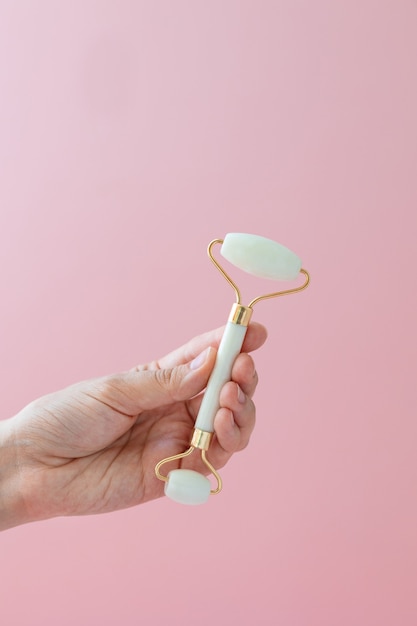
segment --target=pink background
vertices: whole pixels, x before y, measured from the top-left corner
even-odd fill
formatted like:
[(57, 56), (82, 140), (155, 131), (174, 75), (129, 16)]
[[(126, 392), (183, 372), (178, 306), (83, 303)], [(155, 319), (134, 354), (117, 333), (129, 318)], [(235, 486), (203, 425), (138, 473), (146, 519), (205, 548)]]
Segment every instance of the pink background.
[[(417, 44), (417, 5), (416, 0), (138, 1), (2, 1), (0, 5), (0, 322), (2, 418), (11, 416), (33, 398), (81, 379), (120, 370), (164, 354), (192, 336), (226, 321), (233, 295), (206, 258), (206, 243), (231, 231), (255, 232), (276, 239), (299, 252), (312, 275), (312, 287), (303, 294), (258, 305), (255, 318), (269, 327), (269, 341), (259, 353), (258, 425), (250, 446), (224, 469), (225, 492), (202, 508), (185, 508), (165, 500), (106, 516), (53, 520), (14, 529), (0, 535), (0, 621), (8, 626), (214, 624), (305, 626), (414, 626), (417, 622), (416, 316)], [(259, 292), (259, 283), (248, 282), (248, 293)]]

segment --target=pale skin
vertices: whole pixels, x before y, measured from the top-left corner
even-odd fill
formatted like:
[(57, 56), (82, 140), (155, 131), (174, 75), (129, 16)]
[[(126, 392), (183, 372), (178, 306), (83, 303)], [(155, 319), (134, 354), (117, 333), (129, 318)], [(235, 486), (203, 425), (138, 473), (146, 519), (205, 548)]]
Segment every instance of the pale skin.
[[(59, 516), (95, 514), (134, 506), (162, 496), (165, 484), (155, 477), (154, 467), (161, 459), (183, 451), (188, 447), (203, 392), (214, 364), (223, 329), (219, 328), (201, 335), (157, 361), (114, 375), (82, 382), (32, 402), (13, 418), (0, 422), (0, 530), (26, 523)], [(248, 353), (260, 347), (266, 339), (266, 329), (259, 324), (253, 322), (249, 327), (242, 349), (233, 366), (232, 380), (223, 387), (220, 398), (220, 408), (215, 419), (215, 434), (208, 455), (214, 466), (219, 469), (225, 465), (233, 454), (247, 446), (255, 424), (255, 407), (252, 399), (258, 380), (253, 359)], [(180, 466), (206, 472), (198, 454), (194, 453), (182, 461)]]

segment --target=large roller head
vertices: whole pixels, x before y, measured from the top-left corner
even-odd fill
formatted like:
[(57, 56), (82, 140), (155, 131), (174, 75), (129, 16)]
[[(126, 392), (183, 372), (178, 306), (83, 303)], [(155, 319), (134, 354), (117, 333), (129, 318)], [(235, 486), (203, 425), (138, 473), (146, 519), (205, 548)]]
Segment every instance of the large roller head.
[(253, 275), (263, 278), (278, 280), (294, 280), (298, 275), (301, 268), (301, 261), (297, 255), (287, 248), (276, 242), (267, 238), (256, 235), (241, 233), (229, 233), (225, 237), (220, 251), (223, 257), (235, 266)]

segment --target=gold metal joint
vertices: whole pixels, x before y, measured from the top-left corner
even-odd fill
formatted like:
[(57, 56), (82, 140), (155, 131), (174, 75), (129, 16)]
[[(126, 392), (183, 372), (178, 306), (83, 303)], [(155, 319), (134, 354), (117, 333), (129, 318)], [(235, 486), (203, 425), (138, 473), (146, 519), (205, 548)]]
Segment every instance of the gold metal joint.
[(181, 453), (165, 458), (158, 463), (155, 468), (155, 473), (157, 478), (162, 481), (167, 482), (169, 476), (161, 474), (160, 469), (163, 465), (173, 461), (179, 460), (188, 456), (194, 451), (194, 447), (190, 446), (185, 452)]
[(252, 308), (244, 306), (238, 303), (234, 303), (229, 316), (228, 321), (238, 325), (248, 326), (253, 312)]
[(191, 442), (191, 446), (203, 450), (208, 450), (213, 434), (212, 432), (204, 431), (199, 429), (195, 429), (193, 435)]
[(207, 458), (205, 450), (202, 450), (201, 455), (202, 460), (207, 467), (211, 472), (216, 480), (217, 484), (215, 488), (210, 491), (211, 495), (217, 495), (222, 489), (223, 484), (222, 481), (221, 477), (214, 467)]

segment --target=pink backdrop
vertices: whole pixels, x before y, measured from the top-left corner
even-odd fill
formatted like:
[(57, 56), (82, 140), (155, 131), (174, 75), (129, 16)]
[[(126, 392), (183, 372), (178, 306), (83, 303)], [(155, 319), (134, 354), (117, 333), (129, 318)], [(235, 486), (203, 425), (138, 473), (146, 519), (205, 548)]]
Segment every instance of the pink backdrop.
[[(214, 624), (305, 626), (413, 626), (417, 623), (416, 300), (415, 282), (417, 146), (417, 4), (415, 0), (137, 1), (3, 0), (0, 5), (0, 324), (2, 417), (11, 416), (33, 398), (81, 379), (127, 368), (165, 353), (197, 333), (224, 322), (233, 295), (206, 259), (206, 243), (231, 231), (246, 231), (271, 236), (299, 252), (312, 275), (312, 288), (300, 295), (259, 305), (255, 318), (269, 327), (269, 341), (259, 353), (258, 425), (250, 446), (224, 470), (225, 492), (201, 508), (185, 508), (163, 500), (135, 509), (99, 517), (58, 519), (14, 529), (0, 535), (0, 621), (8, 626)], [(166, 307), (175, 307), (174, 321), (166, 323)]]

